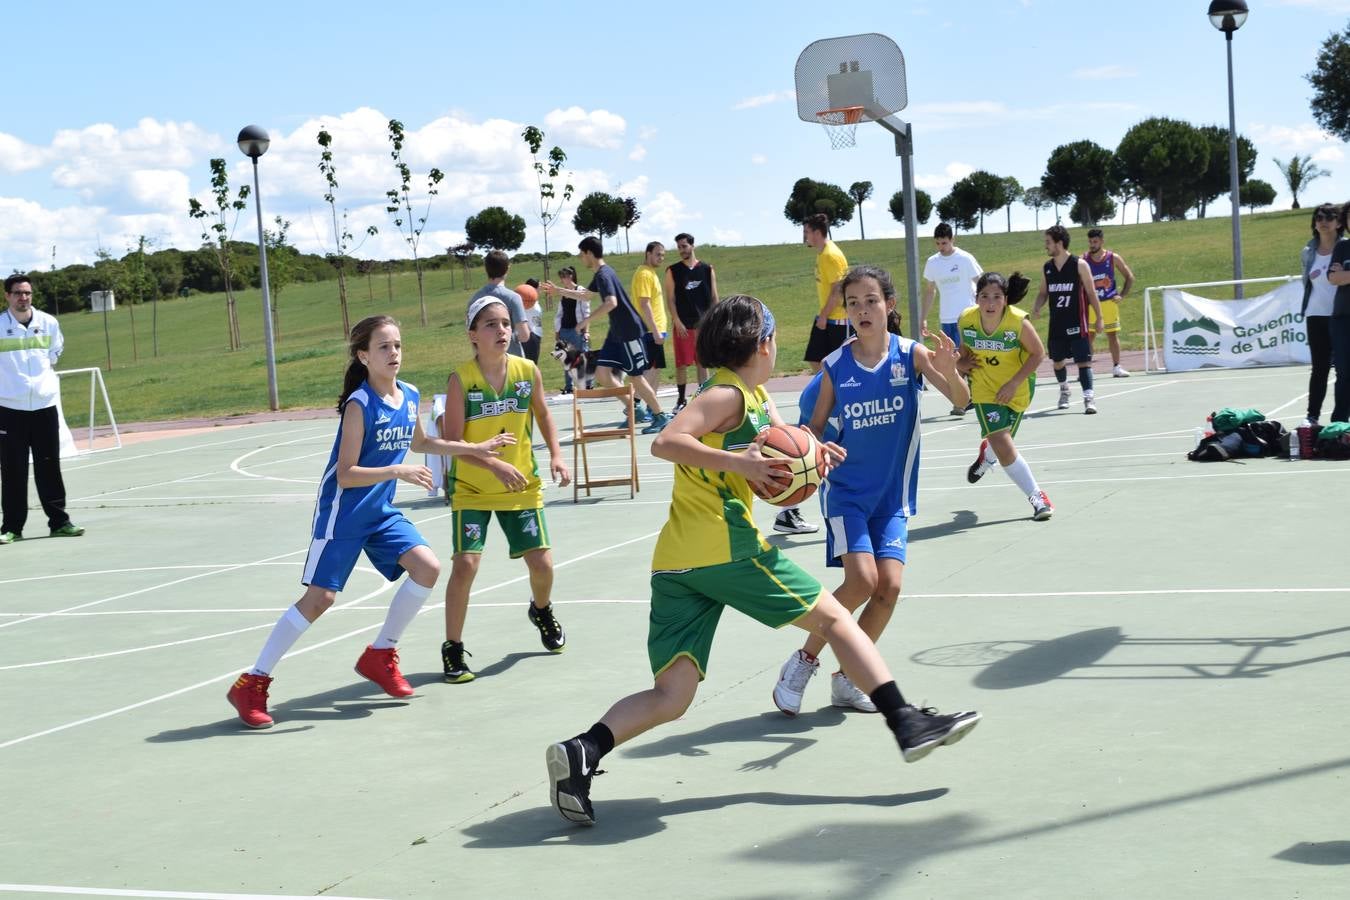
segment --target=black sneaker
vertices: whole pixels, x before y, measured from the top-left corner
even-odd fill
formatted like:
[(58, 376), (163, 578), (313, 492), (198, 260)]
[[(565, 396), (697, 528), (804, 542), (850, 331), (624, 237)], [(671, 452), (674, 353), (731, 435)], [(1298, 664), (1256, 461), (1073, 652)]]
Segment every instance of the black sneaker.
[(579, 736), (566, 741), (550, 745), (546, 751), (546, 761), (550, 782), (550, 801), (560, 816), (567, 821), (580, 824), (593, 825), (595, 821), (594, 811), (589, 795), (592, 778), (604, 772), (595, 768), (599, 756), (593, 746)]
[(540, 638), (544, 648), (553, 653), (561, 653), (565, 648), (565, 636), (563, 628), (554, 616), (551, 604), (541, 609), (537, 607), (531, 602), (528, 606), (528, 617), (530, 621), (540, 631)]
[(687, 399), (679, 399), (676, 404), (674, 408), (674, 413), (677, 414), (687, 405)]
[(465, 683), (474, 680), (475, 675), (465, 662), (464, 657), (473, 655), (465, 650), (462, 642), (452, 641), (445, 641), (442, 646), (442, 656), (445, 682), (454, 684)]
[(778, 514), (775, 519), (773, 527), (776, 532), (791, 534), (808, 534), (817, 532), (820, 528), (816, 524), (807, 522), (797, 508), (789, 508)]
[(955, 744), (977, 725), (981, 717), (977, 712), (958, 712), (950, 714), (941, 714), (932, 708), (918, 708), (907, 704), (900, 711), (901, 721), (897, 736), (905, 763), (915, 762), (923, 758), (939, 746)]

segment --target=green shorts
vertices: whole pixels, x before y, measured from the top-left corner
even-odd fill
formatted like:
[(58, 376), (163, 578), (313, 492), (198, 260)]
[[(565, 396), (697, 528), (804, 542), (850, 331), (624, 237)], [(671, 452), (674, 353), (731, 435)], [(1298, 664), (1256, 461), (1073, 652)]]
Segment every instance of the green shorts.
[(1008, 430), (1014, 438), (1025, 411), (1015, 411), (1011, 407), (995, 404), (988, 404), (976, 403), (974, 407), (980, 424), (982, 438), (999, 431)]
[(705, 677), (713, 638), (723, 607), (731, 607), (774, 629), (794, 622), (813, 609), (821, 593), (820, 583), (773, 547), (754, 557), (719, 565), (672, 571), (654, 572), (651, 577), (652, 598), (649, 623), (648, 654), (654, 675), (659, 675), (682, 657), (688, 657), (698, 667), (700, 680)]
[[(550, 547), (546, 523), (542, 509), (495, 510), (497, 520), (507, 539), (511, 558), (516, 559), (533, 550), (546, 549)], [(454, 541), (454, 553), (482, 553), (486, 542), (487, 527), (495, 511), (481, 510), (454, 510), (453, 515)]]

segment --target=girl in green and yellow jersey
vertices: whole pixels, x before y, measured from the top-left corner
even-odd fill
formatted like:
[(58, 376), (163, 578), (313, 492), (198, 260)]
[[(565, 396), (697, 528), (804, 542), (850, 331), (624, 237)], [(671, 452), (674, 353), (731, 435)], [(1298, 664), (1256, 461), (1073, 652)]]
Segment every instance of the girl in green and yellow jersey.
[[(763, 385), (773, 371), (777, 354), (773, 315), (758, 299), (741, 295), (726, 299), (707, 311), (697, 338), (697, 357), (715, 372), (699, 393), (657, 437), (651, 452), (676, 464), (669, 518), (654, 549), (647, 651), (655, 679), (653, 687), (620, 700), (586, 732), (546, 749), (553, 807), (568, 821), (590, 824), (595, 820), (589, 792), (597, 761), (616, 746), (685, 713), (706, 673), (715, 630), (724, 608), (731, 607), (773, 628), (791, 624), (824, 636), (855, 683), (869, 693), (897, 739), (905, 761), (914, 761), (964, 736), (980, 719), (973, 711), (944, 715), (907, 705), (874, 644), (828, 590), (762, 538), (751, 517), (752, 487), (776, 492), (778, 463), (760, 454), (764, 430), (784, 425)], [(830, 443), (826, 447), (833, 460), (842, 459), (844, 450)]]
[(494, 515), (507, 538), (511, 559), (525, 558), (533, 597), (527, 613), (546, 649), (557, 654), (565, 648), (565, 636), (551, 609), (550, 596), (553, 583), (553, 565), (543, 507), (542, 485), (532, 447), (535, 422), (550, 453), (550, 474), (561, 487), (570, 483), (570, 474), (562, 458), (557, 432), (545, 401), (540, 373), (533, 361), (508, 354), (512, 326), (506, 305), (491, 296), (471, 302), (465, 320), (475, 357), (457, 368), (449, 377), (442, 434), (449, 440), (480, 440), (472, 435), (514, 434), (515, 444), (502, 447), (498, 457), (483, 457), (480, 465), (451, 463), (448, 494), (453, 512), (454, 546), (453, 565), (445, 596), (446, 639), (442, 651), (445, 679), (453, 684), (471, 681), (475, 676), (464, 660), (463, 632), (471, 587), (479, 567), (490, 521)]
[(1035, 389), (1035, 371), (1046, 354), (1041, 339), (1024, 311), (1013, 306), (1024, 296), (1030, 282), (1015, 271), (1009, 279), (996, 272), (985, 272), (976, 281), (976, 305), (966, 309), (957, 320), (961, 336), (961, 357), (957, 370), (970, 375), (972, 397), (983, 437), (978, 458), (968, 469), (968, 482), (975, 483), (997, 462), (1028, 497), (1036, 520), (1049, 519), (1053, 513), (1053, 505), (1037, 484), (1031, 470), (1012, 442)]

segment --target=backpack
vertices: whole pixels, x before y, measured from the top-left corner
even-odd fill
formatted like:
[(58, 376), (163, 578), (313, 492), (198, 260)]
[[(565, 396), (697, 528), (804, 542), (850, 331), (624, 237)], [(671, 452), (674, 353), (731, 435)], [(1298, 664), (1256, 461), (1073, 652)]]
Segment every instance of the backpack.
[(1314, 455), (1321, 458), (1335, 460), (1345, 460), (1350, 459), (1350, 423), (1333, 422), (1320, 428), (1315, 437), (1314, 450)]
[(1209, 418), (1216, 433), (1225, 434), (1234, 432), (1242, 425), (1262, 421), (1266, 418), (1262, 413), (1253, 408), (1236, 408), (1224, 407), (1212, 413)]

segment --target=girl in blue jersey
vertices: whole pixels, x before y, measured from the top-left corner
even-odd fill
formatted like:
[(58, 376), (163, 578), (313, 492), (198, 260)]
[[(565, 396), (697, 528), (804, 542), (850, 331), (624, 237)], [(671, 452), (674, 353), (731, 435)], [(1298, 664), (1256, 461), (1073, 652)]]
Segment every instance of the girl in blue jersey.
[[(821, 438), (830, 424), (839, 430), (838, 442), (849, 456), (831, 471), (821, 490), (826, 523), (827, 566), (844, 568), (844, 582), (834, 593), (850, 612), (867, 602), (858, 623), (874, 642), (878, 640), (898, 601), (906, 553), (908, 517), (915, 514), (919, 457), (919, 398), (925, 379), (959, 408), (970, 402), (968, 387), (956, 373), (957, 350), (949, 335), (938, 333), (936, 352), (887, 330), (888, 320), (895, 307), (895, 290), (889, 274), (879, 267), (864, 265), (850, 268), (842, 281), (846, 312), (858, 337), (824, 358), (818, 397), (810, 418), (810, 429)], [(826, 644), (814, 634), (783, 666), (773, 695), (776, 706), (787, 715), (797, 715), (806, 684), (820, 666), (816, 656)], [(872, 701), (841, 670), (832, 676), (831, 704), (874, 712)]]
[(406, 571), (409, 576), (394, 594), (384, 626), (356, 663), (356, 672), (398, 698), (415, 693), (398, 669), (396, 643), (431, 591), (439, 574), (439, 562), (417, 530), (393, 504), (396, 480), (431, 488), (434, 482), (427, 467), (403, 462), (408, 451), (449, 455), (493, 456), (501, 445), (515, 443), (509, 434), (478, 444), (428, 438), (423, 432), (418, 413), (419, 393), (415, 387), (397, 380), (402, 350), (399, 323), (386, 315), (363, 319), (352, 330), (349, 342), (350, 359), (338, 405), (341, 421), (320, 485), (302, 583), (307, 587), (301, 599), (284, 613), (271, 632), (253, 668), (242, 674), (226, 695), (244, 724), (253, 728), (266, 728), (274, 724), (266, 709), (272, 669), (315, 619), (332, 606), (363, 550), (373, 567), (392, 582)]

